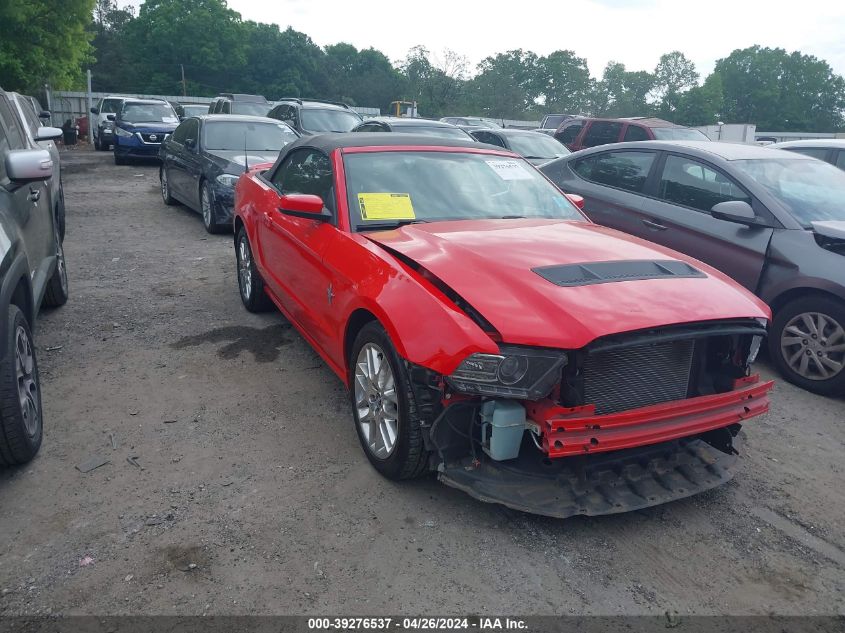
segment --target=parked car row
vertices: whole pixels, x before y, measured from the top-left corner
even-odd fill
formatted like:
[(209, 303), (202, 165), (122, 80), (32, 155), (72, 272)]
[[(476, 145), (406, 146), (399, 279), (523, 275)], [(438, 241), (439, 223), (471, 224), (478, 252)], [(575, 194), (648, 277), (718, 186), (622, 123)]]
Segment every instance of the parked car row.
[(57, 154), (52, 143), (62, 136), (62, 129), (42, 125), (33, 112), (33, 99), (0, 90), (0, 466), (21, 464), (31, 460), (40, 448), (43, 435), (43, 417), (40, 380), (33, 332), (40, 307), (59, 307), (68, 300), (68, 287), (59, 214), (65, 212)]

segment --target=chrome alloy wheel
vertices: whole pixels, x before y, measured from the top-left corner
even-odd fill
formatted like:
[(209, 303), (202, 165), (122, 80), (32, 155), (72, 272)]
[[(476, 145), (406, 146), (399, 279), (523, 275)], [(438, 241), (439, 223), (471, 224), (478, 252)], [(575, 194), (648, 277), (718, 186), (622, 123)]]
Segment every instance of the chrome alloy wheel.
[(385, 353), (379, 346), (373, 343), (368, 343), (363, 346), (358, 355), (355, 370), (354, 396), (359, 429), (371, 454), (378, 459), (387, 459), (394, 451), (397, 443), (399, 406), (394, 377)]
[(201, 199), (202, 215), (205, 226), (208, 227), (212, 226), (212, 204), (208, 187), (207, 185), (203, 185), (201, 195)]
[(31, 343), (25, 329), (21, 326), (17, 326), (15, 336), (15, 357), (16, 373), (21, 411), (26, 431), (30, 437), (35, 437), (41, 425), (38, 392), (38, 377)]
[(816, 381), (832, 379), (845, 368), (845, 329), (834, 319), (828, 315), (816, 312), (809, 312), (796, 315), (783, 330), (780, 343), (783, 357), (790, 368), (803, 378)]
[(169, 188), (167, 172), (166, 168), (162, 168), (160, 178), (160, 182), (161, 194), (164, 201), (167, 202), (169, 195)]
[(57, 245), (56, 252), (56, 265), (60, 278), (61, 288), (64, 295), (68, 295), (68, 284), (66, 264), (63, 251), (63, 245), (57, 233), (55, 240)]
[(252, 269), (251, 254), (246, 235), (242, 235), (238, 245), (238, 267), (239, 283), (242, 295), (245, 300), (249, 300), (252, 293)]

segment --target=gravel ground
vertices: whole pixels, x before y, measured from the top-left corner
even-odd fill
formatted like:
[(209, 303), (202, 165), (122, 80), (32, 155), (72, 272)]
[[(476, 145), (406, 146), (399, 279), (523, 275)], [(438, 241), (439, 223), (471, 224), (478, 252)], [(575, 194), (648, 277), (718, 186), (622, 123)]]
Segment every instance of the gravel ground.
[[(358, 444), (343, 386), (280, 314), (254, 315), (243, 310), (238, 297), (231, 236), (207, 236), (199, 216), (182, 207), (166, 207), (160, 200), (156, 165), (113, 166), (111, 154), (78, 149), (63, 154), (68, 213), (66, 245), (72, 298), (64, 308), (42, 313), (35, 332), (42, 375), (46, 438), (39, 456), (27, 467), (0, 471), (0, 614), (369, 614), (382, 613), (663, 614), (844, 614), (845, 606), (845, 501), (843, 400), (815, 396), (778, 381), (769, 415), (749, 422), (741, 473), (727, 486), (684, 501), (624, 515), (557, 521), (484, 504), (428, 479), (402, 484), (384, 480), (370, 467)], [(84, 475), (75, 467), (95, 455), (110, 462)]]

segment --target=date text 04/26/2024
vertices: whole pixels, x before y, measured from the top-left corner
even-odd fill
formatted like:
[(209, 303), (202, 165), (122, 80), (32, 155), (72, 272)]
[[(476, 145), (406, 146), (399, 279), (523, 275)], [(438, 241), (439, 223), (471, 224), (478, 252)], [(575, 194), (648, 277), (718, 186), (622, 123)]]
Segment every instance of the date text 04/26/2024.
[(527, 630), (527, 626), (524, 620), (518, 618), (498, 617), (459, 617), (455, 618), (445, 617), (321, 617), (308, 619), (308, 630), (340, 630), (349, 631), (372, 630), (404, 630), (411, 631), (416, 630), (435, 631), (458, 630), (495, 631), (502, 630)]

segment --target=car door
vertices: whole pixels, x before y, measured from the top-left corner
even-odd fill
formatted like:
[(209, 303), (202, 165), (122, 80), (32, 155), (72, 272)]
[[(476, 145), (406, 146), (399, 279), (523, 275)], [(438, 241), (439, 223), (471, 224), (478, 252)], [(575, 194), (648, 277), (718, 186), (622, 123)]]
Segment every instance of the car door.
[[(661, 159), (657, 172), (647, 188), (648, 197), (642, 209), (641, 224), (636, 234), (689, 255), (707, 263), (727, 274), (751, 291), (756, 291), (765, 262), (768, 247), (776, 221), (767, 209), (725, 171), (708, 162), (680, 154), (666, 153)], [(749, 203), (757, 216), (757, 225), (749, 226), (713, 217), (710, 211), (716, 203), (739, 200)]]
[(578, 139), (584, 129), (585, 121), (581, 119), (577, 119), (566, 123), (557, 131), (553, 134), (554, 138), (560, 142), (573, 152), (581, 147), (576, 147)]
[(645, 201), (643, 195), (647, 183), (656, 166), (659, 154), (655, 151), (637, 149), (601, 152), (568, 162), (575, 177), (562, 182), (553, 174), (548, 174), (568, 193), (576, 193), (584, 198), (584, 212), (596, 223), (639, 236), (643, 230), (640, 211)]
[(623, 123), (618, 121), (592, 121), (588, 128), (582, 136), (580, 141), (577, 145), (579, 149), (588, 148), (618, 142), (623, 128)]
[(337, 234), (333, 173), (329, 157), (315, 148), (299, 148), (288, 155), (269, 179), (280, 195), (296, 193), (319, 195), (324, 201), (325, 207), (333, 214), (333, 221), (329, 222), (288, 215), (276, 209), (265, 209), (258, 225), (258, 247), (268, 278), (270, 288), (290, 314), (313, 338), (317, 345), (325, 349), (333, 334), (328, 316), (333, 296), (331, 272), (323, 264), (323, 255)]
[(173, 195), (189, 205), (195, 203), (195, 193), (190, 191), (190, 176), (189, 171), (191, 150), (185, 145), (189, 138), (196, 140), (198, 135), (198, 119), (188, 119), (179, 125), (166, 143), (165, 161), (164, 165), (167, 170), (168, 181)]
[(4, 94), (0, 94), (0, 158), (3, 164), (0, 168), (0, 187), (14, 221), (20, 228), (23, 238), (23, 247), (27, 257), (35, 300), (39, 301), (43, 293), (55, 252), (55, 232), (53, 214), (47, 182), (41, 181), (19, 185), (11, 183), (5, 170), (5, 157), (9, 151), (28, 148), (23, 135), (22, 123), (12, 109), (12, 105)]

